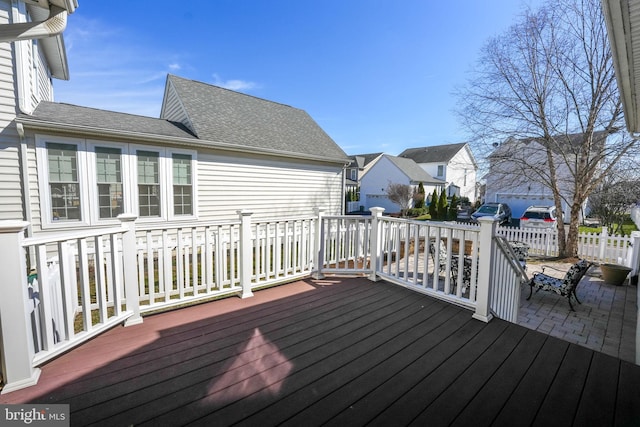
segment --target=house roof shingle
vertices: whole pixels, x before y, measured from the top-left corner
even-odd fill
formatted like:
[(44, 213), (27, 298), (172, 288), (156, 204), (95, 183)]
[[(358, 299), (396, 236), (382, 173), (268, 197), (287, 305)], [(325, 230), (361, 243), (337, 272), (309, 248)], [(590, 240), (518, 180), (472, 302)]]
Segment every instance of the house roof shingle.
[(418, 165), (414, 160), (410, 159), (388, 155), (383, 155), (385, 157), (405, 173), (412, 183), (435, 184), (444, 184), (444, 181), (433, 177)]
[(161, 119), (154, 118), (73, 105), (69, 104), (41, 101), (31, 115), (21, 114), (17, 117), (19, 121), (26, 119), (43, 123), (65, 125), (85, 128), (89, 131), (96, 130), (124, 132), (133, 132), (155, 136), (197, 139), (194, 135), (180, 123), (176, 123)]
[(183, 109), (189, 120), (185, 123), (176, 117), (154, 118), (53, 102), (41, 102), (32, 114), (19, 114), (16, 120), (35, 128), (90, 135), (123, 135), (140, 140), (161, 140), (166, 142), (187, 143), (216, 148), (281, 155), (289, 157), (304, 158), (346, 164), (349, 160), (344, 152), (319, 126), (305, 111), (214, 86), (169, 75), (167, 79), (167, 86), (172, 85)]
[(200, 139), (250, 148), (268, 149), (279, 152), (314, 156), (330, 159), (340, 159), (348, 162), (346, 154), (320, 127), (304, 110), (211, 85), (175, 76), (170, 74), (167, 79), (167, 85), (171, 85), (179, 99), (194, 134)]
[(413, 160), (417, 163), (449, 162), (467, 143), (457, 143), (455, 144), (451, 144), (435, 146), (421, 147), (407, 149), (400, 153), (398, 157), (409, 158)]

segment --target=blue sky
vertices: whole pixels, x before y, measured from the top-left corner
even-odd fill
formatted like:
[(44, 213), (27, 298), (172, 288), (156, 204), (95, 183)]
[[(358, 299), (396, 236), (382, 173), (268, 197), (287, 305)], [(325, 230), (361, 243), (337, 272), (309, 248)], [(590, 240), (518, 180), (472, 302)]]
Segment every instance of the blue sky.
[(525, 5), (540, 4), (535, 0), (461, 0), (454, 2), (423, 0), (325, 0), (321, 1), (285, 0), (258, 1), (228, 0), (176, 2), (162, 1), (79, 0), (79, 8), (70, 17), (64, 34), (71, 76), (70, 81), (54, 81), (55, 101), (154, 117), (159, 115), (167, 73), (220, 86), (306, 110), (347, 154), (379, 152), (398, 154), (406, 148), (462, 142), (469, 138), (462, 130), (453, 111), (458, 100), (451, 94), (456, 86), (463, 85), (482, 47), (490, 37), (500, 34), (512, 24)]

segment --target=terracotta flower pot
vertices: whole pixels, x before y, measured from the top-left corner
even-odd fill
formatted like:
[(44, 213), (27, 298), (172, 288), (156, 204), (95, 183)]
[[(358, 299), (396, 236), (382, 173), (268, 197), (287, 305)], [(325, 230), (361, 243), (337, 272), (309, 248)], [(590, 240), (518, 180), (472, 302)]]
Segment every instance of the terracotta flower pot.
[(604, 282), (614, 285), (618, 286), (623, 284), (631, 270), (631, 268), (625, 266), (614, 264), (602, 264), (601, 269)]

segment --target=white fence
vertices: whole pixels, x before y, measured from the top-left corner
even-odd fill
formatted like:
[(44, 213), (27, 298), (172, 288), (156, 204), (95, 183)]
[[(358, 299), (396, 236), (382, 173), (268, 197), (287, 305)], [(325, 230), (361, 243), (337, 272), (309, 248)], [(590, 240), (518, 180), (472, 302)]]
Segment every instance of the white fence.
[[(607, 229), (604, 227), (597, 232), (581, 232), (578, 236), (578, 257), (595, 263), (616, 263), (630, 266), (629, 263), (633, 248), (631, 236), (608, 235)], [(519, 241), (529, 245), (529, 254), (552, 257), (558, 255), (558, 232), (554, 229), (541, 230), (532, 228), (504, 227), (498, 227), (497, 233), (509, 241)]]

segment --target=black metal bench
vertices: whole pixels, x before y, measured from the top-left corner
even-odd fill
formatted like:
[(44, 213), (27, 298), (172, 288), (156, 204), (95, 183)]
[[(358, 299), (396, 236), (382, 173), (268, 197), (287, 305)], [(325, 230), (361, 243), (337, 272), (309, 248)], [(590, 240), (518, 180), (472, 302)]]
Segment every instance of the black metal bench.
[(579, 283), (587, 271), (593, 264), (585, 260), (581, 260), (571, 266), (562, 279), (551, 276), (544, 273), (544, 267), (542, 273), (535, 273), (529, 282), (530, 289), (530, 293), (527, 300), (531, 298), (534, 288), (538, 291), (543, 290), (557, 293), (559, 295), (567, 298), (571, 311), (575, 311), (571, 300), (572, 296), (580, 305), (581, 303), (576, 296), (576, 290)]

